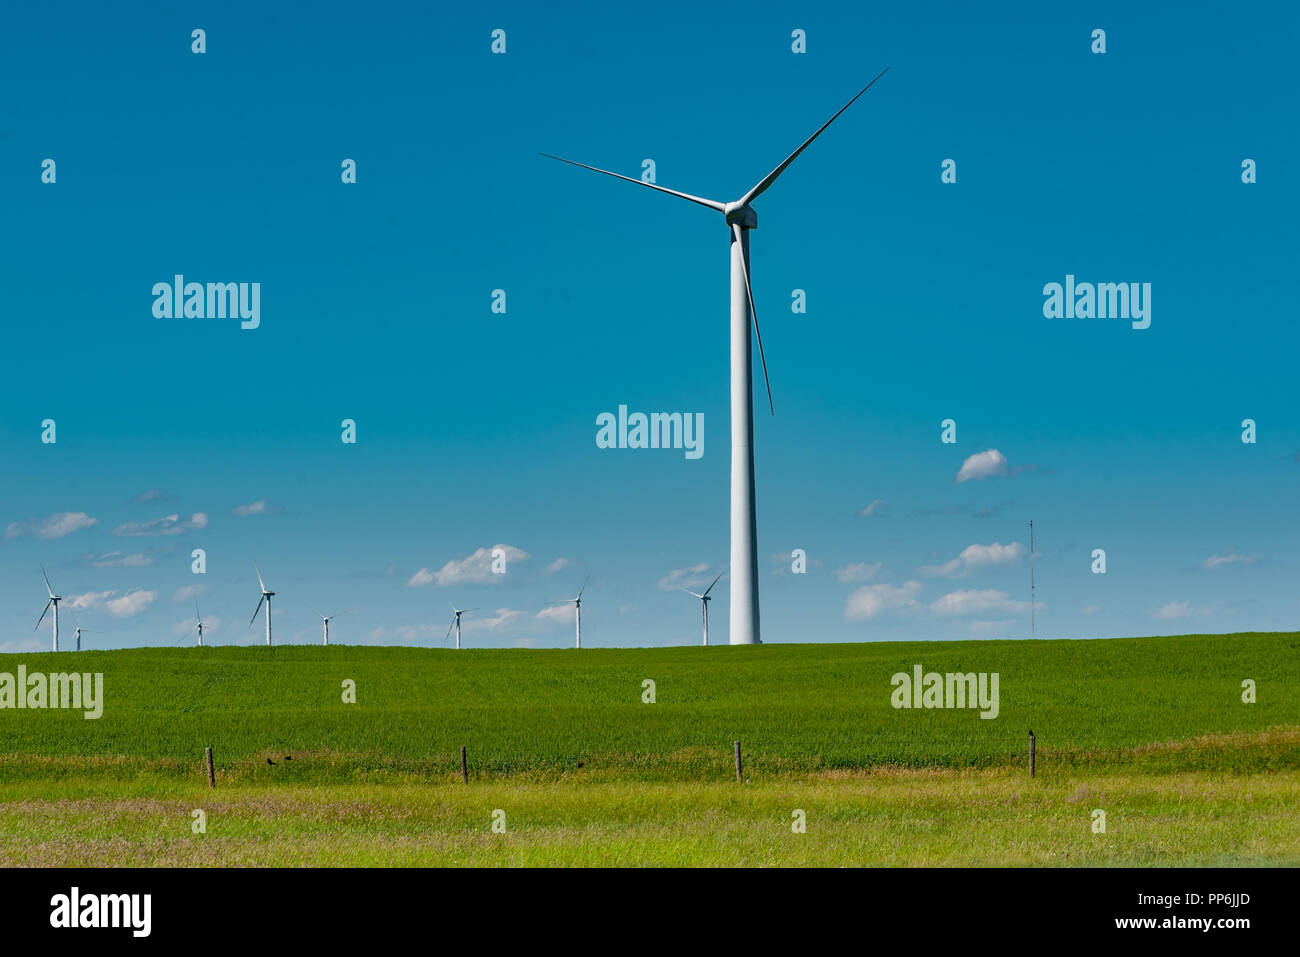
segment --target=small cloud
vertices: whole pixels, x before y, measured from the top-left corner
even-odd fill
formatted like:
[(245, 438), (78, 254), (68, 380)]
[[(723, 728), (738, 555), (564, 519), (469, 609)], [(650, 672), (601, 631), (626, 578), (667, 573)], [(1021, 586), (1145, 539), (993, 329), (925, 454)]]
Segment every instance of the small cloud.
[(928, 577), (942, 576), (952, 578), (964, 577), (981, 568), (991, 566), (1018, 562), (1026, 555), (1027, 549), (1022, 544), (1015, 542), (1005, 545), (995, 542), (989, 545), (973, 544), (964, 549), (958, 557), (939, 566), (926, 566), (919, 569), (919, 573)]
[(506, 569), (512, 563), (527, 561), (531, 556), (521, 549), (505, 544), (498, 544), (489, 548), (480, 548), (464, 559), (448, 561), (439, 571), (433, 572), (426, 568), (421, 568), (407, 581), (408, 587), (422, 587), (435, 582), (438, 587), (462, 584), (499, 584), (506, 578), (505, 574), (493, 573), (494, 553), (499, 551), (506, 562)]
[(142, 612), (149, 607), (157, 596), (157, 592), (138, 589), (118, 597), (108, 600), (103, 604), (109, 613), (116, 617), (122, 618), (131, 617)]
[(422, 567), (407, 580), (407, 587), (423, 587), (433, 583), (435, 579), (434, 574), (427, 568)]
[(79, 530), (97, 525), (100, 521), (83, 512), (57, 512), (44, 519), (32, 519), (22, 522), (14, 522), (8, 525), (4, 537), (6, 541), (25, 535), (33, 535), (45, 540), (58, 539)]
[(1213, 613), (1218, 608), (1218, 603), (1210, 605), (1196, 606), (1187, 600), (1170, 602), (1150, 614), (1152, 618), (1163, 620), (1173, 620), (1191, 617), (1198, 617)]
[(971, 455), (964, 461), (955, 479), (956, 484), (971, 480), (981, 480), (994, 477), (1007, 475), (1009, 471), (1007, 459), (998, 449), (991, 449)]
[(544, 573), (547, 575), (552, 575), (568, 567), (572, 564), (567, 558), (559, 557), (545, 567)]
[(1095, 604), (1091, 604), (1082, 608), (1079, 613), (1085, 615), (1092, 615), (1098, 613), (1101, 609), (1099, 605)]
[(271, 505), (265, 499), (235, 506), (232, 510), (232, 514), (241, 517), (256, 515), (272, 515), (280, 513), (283, 509), (278, 506)]
[(563, 603), (546, 608), (536, 614), (536, 620), (552, 625), (564, 624), (573, 625), (575, 621), (575, 611), (572, 603)]
[(847, 598), (844, 617), (850, 621), (870, 619), (885, 611), (908, 611), (917, 607), (917, 600), (923, 587), (919, 581), (910, 581), (901, 586), (879, 584), (864, 586), (854, 590)]
[(672, 571), (658, 582), (657, 587), (662, 590), (675, 590), (679, 588), (699, 588), (707, 586), (713, 579), (717, 573), (709, 563), (700, 563), (695, 565), (676, 569)]
[(930, 608), (936, 615), (947, 616), (961, 616), (992, 613), (1019, 614), (1029, 609), (1029, 603), (1011, 600), (1005, 591), (988, 590), (959, 590), (943, 596), (931, 604)]
[(141, 536), (158, 536), (179, 534), (188, 531), (207, 529), (208, 519), (206, 513), (194, 513), (187, 519), (183, 519), (177, 512), (158, 519), (142, 522), (129, 522), (118, 525), (113, 531), (113, 535), (134, 537)]
[(171, 496), (163, 490), (158, 488), (153, 488), (140, 493), (129, 500), (129, 504), (159, 504), (170, 500)]
[(833, 576), (841, 583), (849, 584), (870, 581), (882, 570), (883, 562), (878, 561), (873, 563), (852, 563), (834, 571)]
[(206, 595), (209, 590), (209, 586), (205, 584), (197, 584), (180, 587), (173, 595), (171, 600), (175, 603), (187, 603), (199, 597)]
[(126, 554), (119, 550), (115, 550), (98, 556), (91, 559), (91, 564), (96, 568), (119, 567), (142, 567), (153, 563), (154, 559), (141, 553)]
[(495, 632), (507, 629), (519, 621), (524, 612), (507, 608), (499, 608), (488, 614), (468, 614), (462, 617), (462, 629), (465, 634), (487, 631)]
[(873, 517), (884, 512), (887, 506), (886, 500), (877, 498), (861, 509), (858, 514), (862, 517)]
[(87, 610), (97, 607), (116, 593), (110, 590), (101, 592), (89, 592), (78, 595), (67, 596), (64, 600), (69, 607), (75, 610)]
[(1240, 555), (1231, 550), (1228, 554), (1220, 555), (1214, 555), (1202, 563), (1203, 570), (1212, 570), (1226, 565), (1237, 564), (1252, 565), (1258, 561), (1261, 556), (1255, 555)]

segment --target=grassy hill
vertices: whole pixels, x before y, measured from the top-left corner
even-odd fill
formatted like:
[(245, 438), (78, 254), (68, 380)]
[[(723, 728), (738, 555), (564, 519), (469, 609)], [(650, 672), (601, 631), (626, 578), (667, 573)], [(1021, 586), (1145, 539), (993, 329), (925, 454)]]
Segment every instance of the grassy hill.
[[(1091, 640), (891, 643), (611, 650), (450, 650), (351, 646), (223, 647), (0, 655), (0, 670), (104, 672), (103, 717), (85, 721), (80, 712), (0, 710), (0, 782), (91, 770), (108, 777), (194, 775), (205, 745), (213, 746), (223, 775), (250, 783), (371, 782), (456, 773), (460, 745), (467, 745), (475, 775), (528, 775), (541, 780), (583, 768), (584, 776), (657, 780), (725, 780), (731, 773), (731, 741), (742, 739), (748, 773), (811, 772), (879, 766), (997, 767), (1023, 762), (1028, 728), (1037, 734), (1040, 761), (1075, 767), (1113, 764), (1157, 770), (1197, 769), (1246, 772), (1300, 766), (1295, 736), (1279, 736), (1275, 747), (1185, 746), (1194, 739), (1300, 726), (1300, 635), (1290, 633)], [(894, 710), (890, 677), (918, 664), (930, 671), (999, 673), (1000, 714), (984, 721), (977, 710)], [(1257, 704), (1242, 703), (1242, 681), (1257, 682)], [(356, 704), (341, 702), (344, 679), (356, 681)], [(642, 703), (644, 679), (655, 681), (657, 703)]]

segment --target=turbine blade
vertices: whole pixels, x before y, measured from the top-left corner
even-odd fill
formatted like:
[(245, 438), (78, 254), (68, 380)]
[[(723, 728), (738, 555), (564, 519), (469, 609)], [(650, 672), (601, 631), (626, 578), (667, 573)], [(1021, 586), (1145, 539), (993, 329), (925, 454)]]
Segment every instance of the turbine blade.
[(196, 613), (196, 619), (201, 622), (201, 615), (199, 611), (199, 606), (196, 597), (195, 601)]
[(53, 602), (52, 597), (47, 603), (34, 629), (34, 631), (38, 630), (45, 616)]
[(783, 162), (750, 190), (739, 200), (740, 205), (747, 205), (774, 183), (784, 170), (836, 119), (878, 80), (887, 72), (888, 66), (870, 82), (801, 145)]
[(741, 243), (740, 261), (747, 292), (752, 320), (760, 352), (760, 357), (764, 374), (771, 414), (774, 414), (774, 407), (764, 352), (748, 270), (745, 260), (741, 227), (738, 223), (733, 223), (733, 234), (737, 243)]
[(265, 593), (266, 591), (263, 579), (260, 573), (260, 569), (255, 562), (255, 568), (261, 589)]
[(678, 197), (721, 212), (725, 210), (725, 204), (704, 198), (673, 190), (637, 179), (559, 157), (551, 154), (541, 153), (540, 155), (572, 165), (618, 178)]
[(254, 614), (250, 620), (250, 629), (257, 616), (259, 613), (266, 596), (262, 595), (259, 599), (259, 602)]
[(455, 625), (455, 620), (454, 618), (450, 625), (447, 633), (444, 637), (444, 644), (450, 635)]
[(702, 599), (704, 596), (693, 592), (685, 588), (686, 587), (679, 586), (680, 590), (698, 599)]
[(712, 589), (717, 583), (725, 572), (725, 568), (724, 571), (719, 573), (719, 574), (710, 585), (709, 587), (702, 596), (696, 596), (702, 598), (706, 596), (710, 593)]
[(577, 595), (577, 599), (580, 599), (590, 578), (590, 575), (588, 575), (584, 582), (582, 587)]
[(42, 563), (41, 568), (43, 577), (47, 586), (47, 591), (50, 597), (53, 598), (54, 594), (49, 580), (44, 569)]

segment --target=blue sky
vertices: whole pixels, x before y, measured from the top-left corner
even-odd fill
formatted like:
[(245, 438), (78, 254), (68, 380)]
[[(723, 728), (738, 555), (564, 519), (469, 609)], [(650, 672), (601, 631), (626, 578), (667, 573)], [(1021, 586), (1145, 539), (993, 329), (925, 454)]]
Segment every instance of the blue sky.
[[(560, 647), (572, 642), (571, 617), (538, 613), (591, 577), (584, 609), (584, 645), (661, 645), (698, 642), (698, 604), (671, 586), (707, 582), (728, 559), (727, 228), (716, 213), (538, 157), (545, 150), (636, 177), (650, 157), (661, 185), (723, 200), (739, 197), (885, 65), (884, 77), (758, 200), (751, 266), (778, 414), (755, 408), (763, 637), (767, 642), (1028, 636), (1027, 521), (1037, 527), (1038, 635), (1076, 637), (1295, 628), (1300, 427), (1296, 426), (1294, 224), (1297, 216), (1294, 9), (1171, 4), (965, 5), (656, 4), (653, 10), (500, 3), (487, 12), (413, 5), (151, 4), (123, 11), (86, 3), (7, 9), (0, 24), (0, 193), (5, 362), (0, 384), (0, 651), (46, 648), (42, 562), (94, 648), (173, 643), (199, 596), (213, 643), (257, 642), (255, 559), (275, 591), (278, 641), (319, 641), (317, 610), (350, 609), (331, 629), (334, 641), (441, 644), (453, 602), (483, 610), (466, 619), (466, 645)], [(151, 286), (180, 272), (193, 281), (261, 282), (261, 323), (154, 318)], [(1043, 286), (1070, 273), (1082, 281), (1152, 283), (1152, 324), (1043, 317)], [(706, 452), (597, 449), (595, 417), (618, 409), (703, 413)], [(956, 482), (965, 460), (996, 448), (1006, 473)], [(509, 545), (508, 574), (485, 575), (475, 553)], [(721, 584), (712, 608), (713, 640), (726, 640), (727, 599)], [(190, 574), (191, 549), (207, 550), (207, 575)], [(207, 54), (190, 53), (193, 28), (207, 30)], [(357, 420), (358, 443), (340, 442), (342, 419)], [(1090, 573), (1092, 549), (1106, 549), (1107, 574)], [(794, 548), (808, 553), (807, 574), (789, 573)], [(1107, 53), (1090, 53), (1092, 29), (1107, 30)], [(492, 29), (506, 30), (506, 55), (490, 53)], [(1257, 161), (1258, 183), (1241, 183), (1242, 159)], [(1258, 442), (1241, 443), (1242, 419), (1257, 420)], [(357, 161), (357, 183), (339, 182), (344, 158)], [(957, 421), (957, 443), (939, 442), (944, 418)], [(506, 290), (507, 314), (491, 313), (492, 289)], [(793, 289), (807, 291), (807, 314), (790, 312)], [(40, 442), (45, 418), (57, 421), (57, 444)], [(957, 161), (957, 183), (939, 182), (946, 158)], [(791, 52), (793, 29), (807, 31), (807, 53)], [(57, 161), (57, 182), (41, 183), (43, 159)]]

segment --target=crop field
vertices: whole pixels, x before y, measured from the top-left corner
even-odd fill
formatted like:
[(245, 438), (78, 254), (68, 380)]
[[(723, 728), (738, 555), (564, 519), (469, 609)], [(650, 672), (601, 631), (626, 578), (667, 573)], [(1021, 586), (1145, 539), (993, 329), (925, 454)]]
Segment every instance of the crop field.
[[(443, 650), (357, 646), (213, 647), (0, 656), (0, 672), (103, 672), (103, 717), (87, 721), (80, 711), (0, 709), (0, 864), (421, 864), (425, 865), (758, 864), (1300, 864), (1300, 636), (1293, 633), (1069, 641), (934, 642), (570, 651)], [(978, 708), (894, 708), (891, 678), (920, 664), (926, 672), (998, 673), (997, 718), (982, 719)], [(1031, 727), (1037, 738), (1037, 776), (1029, 778), (1026, 750)], [(745, 782), (735, 783), (732, 741), (742, 741)], [(217, 789), (207, 788), (204, 747), (215, 750)], [(460, 747), (468, 748), (470, 782), (460, 781)], [(191, 830), (194, 810), (204, 810), (206, 831)], [(1255, 683), (1255, 703), (1242, 701), (1247, 679)], [(1106, 813), (1106, 831), (1092, 829), (1098, 809)]]

